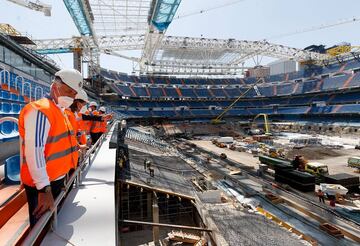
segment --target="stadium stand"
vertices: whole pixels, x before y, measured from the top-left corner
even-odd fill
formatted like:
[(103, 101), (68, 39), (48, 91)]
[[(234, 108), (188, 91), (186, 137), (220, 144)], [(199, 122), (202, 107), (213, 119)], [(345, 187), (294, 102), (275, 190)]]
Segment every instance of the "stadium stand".
[[(235, 104), (233, 109), (228, 112), (226, 116), (250, 116), (262, 113), (273, 115), (301, 115), (324, 114), (349, 114), (358, 112), (358, 99), (357, 95), (360, 88), (360, 71), (359, 73), (360, 62), (356, 60), (351, 60), (344, 64), (336, 64), (325, 67), (317, 67), (287, 74), (274, 75), (266, 77), (257, 85), (258, 93), (252, 88)], [(101, 69), (101, 75), (112, 90), (118, 94), (123, 99), (113, 105), (114, 108), (123, 106), (117, 110), (120, 114), (130, 117), (168, 117), (172, 118), (211, 117), (220, 113), (237, 98), (257, 82), (257, 78), (221, 79), (191, 78), (155, 77), (138, 77)]]

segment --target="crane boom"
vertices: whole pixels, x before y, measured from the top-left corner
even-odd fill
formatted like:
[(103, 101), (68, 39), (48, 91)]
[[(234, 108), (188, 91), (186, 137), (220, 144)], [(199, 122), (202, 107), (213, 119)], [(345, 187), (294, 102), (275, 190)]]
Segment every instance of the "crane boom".
[(8, 0), (8, 1), (24, 7), (31, 9), (36, 11), (43, 12), (45, 16), (51, 16), (51, 5), (46, 4), (39, 1), (19, 0)]
[(233, 102), (219, 115), (214, 119), (211, 120), (211, 123), (214, 124), (220, 124), (223, 117), (236, 103), (252, 89), (256, 87), (259, 82), (262, 81), (262, 78), (260, 78), (250, 87), (244, 92)]

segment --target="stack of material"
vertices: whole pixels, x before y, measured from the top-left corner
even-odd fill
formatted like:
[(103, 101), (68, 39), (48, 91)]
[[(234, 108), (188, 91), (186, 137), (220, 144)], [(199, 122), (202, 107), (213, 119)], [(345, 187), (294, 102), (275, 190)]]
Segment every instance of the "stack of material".
[(287, 184), (296, 189), (302, 191), (306, 192), (315, 190), (315, 176), (308, 173), (302, 172), (295, 170), (289, 170), (275, 169), (275, 181)]
[(168, 232), (169, 239), (172, 241), (182, 242), (192, 244), (195, 246), (202, 246), (206, 244), (206, 240), (203, 238), (199, 236), (193, 234), (187, 233), (185, 233), (181, 231), (173, 231), (169, 233)]
[(338, 184), (343, 186), (349, 190), (350, 191), (358, 192), (359, 190), (360, 181), (358, 176), (353, 175), (345, 173), (337, 173), (339, 174), (330, 175), (326, 175), (325, 178), (325, 183), (332, 184)]

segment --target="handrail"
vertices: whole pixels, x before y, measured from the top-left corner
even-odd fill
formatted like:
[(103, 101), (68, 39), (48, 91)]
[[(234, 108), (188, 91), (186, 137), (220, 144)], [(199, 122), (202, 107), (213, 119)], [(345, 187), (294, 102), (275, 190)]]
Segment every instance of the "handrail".
[[(51, 210), (44, 213), (37, 222), (26, 237), (22, 244), (23, 245), (33, 245), (37, 240), (40, 235), (48, 222), (53, 216), (53, 220), (52, 227), (55, 229), (57, 225), (57, 208), (60, 203), (66, 194), (76, 177), (77, 179), (76, 186), (79, 186), (81, 181), (80, 180), (81, 173), (86, 165), (87, 161), (89, 161), (89, 166), (91, 161), (91, 156), (97, 147), (103, 143), (103, 141), (107, 134), (103, 134), (98, 140), (87, 152), (84, 157), (82, 161), (78, 166), (67, 182), (64, 188), (54, 201), (54, 208)], [(114, 121), (109, 127), (110, 130), (117, 121)]]

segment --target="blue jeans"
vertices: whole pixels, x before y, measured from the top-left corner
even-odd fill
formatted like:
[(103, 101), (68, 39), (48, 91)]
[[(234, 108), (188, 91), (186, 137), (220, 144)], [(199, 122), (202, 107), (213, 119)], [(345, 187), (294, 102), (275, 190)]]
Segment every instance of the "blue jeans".
[[(38, 204), (38, 191), (36, 187), (32, 187), (25, 185), (24, 186), (27, 198), (28, 205), (29, 215), (30, 226), (31, 228), (36, 224), (37, 220), (33, 214), (33, 212), (37, 206)], [(54, 201), (59, 194), (60, 194), (61, 190), (64, 186), (64, 179), (66, 178), (63, 178), (58, 180), (50, 182), (52, 193), (54, 199)]]

